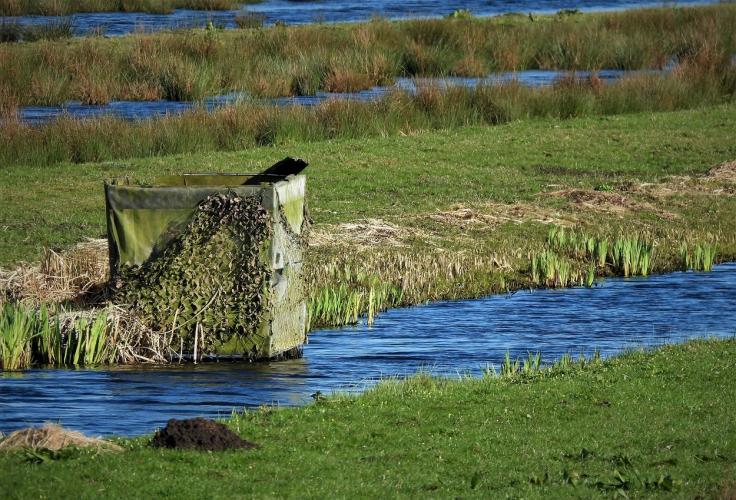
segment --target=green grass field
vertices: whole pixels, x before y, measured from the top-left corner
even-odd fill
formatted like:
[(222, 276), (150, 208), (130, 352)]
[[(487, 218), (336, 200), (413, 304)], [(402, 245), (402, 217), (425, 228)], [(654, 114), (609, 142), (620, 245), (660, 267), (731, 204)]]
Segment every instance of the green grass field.
[[(382, 218), (398, 225), (417, 224), (411, 217), (449, 209), (455, 204), (478, 206), (488, 203), (510, 204), (518, 201), (551, 210), (565, 210), (564, 199), (539, 194), (567, 187), (588, 189), (607, 184), (629, 197), (640, 196), (625, 191), (627, 183), (657, 183), (671, 176), (703, 174), (718, 164), (736, 158), (736, 106), (726, 105), (671, 113), (649, 113), (564, 120), (546, 119), (520, 121), (501, 126), (460, 128), (398, 137), (297, 143), (232, 152), (135, 159), (124, 162), (67, 164), (39, 167), (16, 166), (0, 169), (0, 199), (4, 200), (0, 212), (0, 266), (10, 266), (21, 260), (36, 261), (42, 246), (63, 248), (87, 238), (105, 235), (102, 179), (119, 175), (148, 181), (160, 174), (188, 172), (248, 172), (262, 168), (288, 155), (308, 159), (308, 203), (317, 228), (367, 218)], [(734, 198), (727, 196), (708, 196), (695, 190), (678, 194), (668, 208), (682, 214), (675, 220), (658, 219), (649, 211), (633, 210), (612, 216), (589, 210), (579, 216), (594, 227), (628, 224), (632, 220), (643, 226), (682, 228), (695, 232), (718, 229), (733, 230)], [(455, 237), (468, 231), (453, 224), (439, 225), (426, 217), (419, 221), (451, 247), (464, 244)], [(507, 223), (480, 237), (497, 241), (520, 232), (515, 224)], [(534, 234), (546, 236), (546, 228)]]
[(159, 451), (147, 447), (147, 437), (125, 442), (126, 452), (108, 454), (70, 453), (71, 458), (41, 462), (21, 453), (0, 455), (0, 487), (5, 498), (54, 497), (58, 498), (145, 497), (340, 497), (609, 498), (613, 496), (667, 498), (733, 498), (736, 478), (736, 395), (732, 381), (736, 355), (736, 341), (695, 341), (684, 345), (663, 347), (652, 353), (633, 353), (605, 362), (527, 377), (445, 380), (419, 375), (404, 381), (388, 381), (358, 397), (330, 397), (298, 409), (265, 408), (236, 416), (227, 423), (242, 436), (261, 445), (260, 449), (232, 452)]

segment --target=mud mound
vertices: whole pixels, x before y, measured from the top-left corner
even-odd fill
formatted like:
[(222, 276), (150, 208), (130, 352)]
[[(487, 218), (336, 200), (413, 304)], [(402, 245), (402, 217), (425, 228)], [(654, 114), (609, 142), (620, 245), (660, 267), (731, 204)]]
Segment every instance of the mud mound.
[(39, 428), (31, 428), (23, 429), (13, 432), (0, 442), (0, 450), (43, 449), (58, 451), (68, 446), (72, 446), (112, 451), (122, 451), (121, 447), (102, 439), (90, 438), (79, 432), (70, 430), (54, 424), (46, 424)]
[(256, 448), (256, 444), (242, 439), (224, 425), (214, 421), (201, 418), (180, 420), (174, 419), (169, 420), (165, 428), (157, 431), (151, 442), (151, 446), (160, 448), (193, 449), (208, 451), (219, 451), (231, 449)]
[(736, 161), (730, 161), (713, 168), (708, 172), (707, 177), (710, 179), (720, 180), (730, 182), (736, 182)]

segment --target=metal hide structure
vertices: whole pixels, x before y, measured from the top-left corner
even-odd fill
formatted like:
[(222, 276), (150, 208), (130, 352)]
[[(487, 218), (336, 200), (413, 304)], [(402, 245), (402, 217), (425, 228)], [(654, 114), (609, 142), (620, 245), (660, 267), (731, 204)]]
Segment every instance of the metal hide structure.
[(300, 173), (308, 164), (302, 160), (287, 158), (257, 174), (190, 174), (161, 177), (149, 185), (135, 184), (126, 179), (106, 181), (105, 190), (110, 266), (110, 285), (115, 302), (127, 305), (151, 330), (172, 333), (171, 349), (194, 355), (195, 361), (202, 356), (236, 356), (254, 360), (298, 356), (306, 339), (307, 319), (306, 295), (302, 273), (303, 251), (308, 223), (305, 204), (306, 177)]

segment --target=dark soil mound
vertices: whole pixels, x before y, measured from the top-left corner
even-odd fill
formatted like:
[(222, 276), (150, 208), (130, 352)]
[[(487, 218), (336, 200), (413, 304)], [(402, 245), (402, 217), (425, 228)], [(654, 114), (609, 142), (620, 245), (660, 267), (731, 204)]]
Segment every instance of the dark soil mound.
[(154, 447), (218, 451), (232, 449), (253, 448), (258, 446), (254, 443), (244, 440), (221, 423), (201, 418), (180, 420), (174, 419), (169, 420), (165, 428), (157, 431), (150, 444)]

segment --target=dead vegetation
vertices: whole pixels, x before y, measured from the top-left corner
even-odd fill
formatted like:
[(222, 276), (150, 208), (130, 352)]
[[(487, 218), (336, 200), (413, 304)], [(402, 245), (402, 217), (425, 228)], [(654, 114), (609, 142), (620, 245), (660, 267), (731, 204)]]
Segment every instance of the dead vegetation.
[(42, 427), (28, 428), (15, 431), (0, 441), (0, 451), (42, 450), (59, 451), (67, 447), (90, 448), (100, 451), (123, 451), (120, 446), (102, 439), (88, 437), (81, 433), (50, 423), (46, 423)]
[(527, 222), (536, 222), (544, 224), (553, 224), (563, 226), (570, 226), (575, 221), (568, 215), (563, 215), (554, 210), (526, 203), (503, 204), (499, 203), (487, 203), (479, 206), (473, 207), (457, 204), (446, 211), (438, 211), (425, 217), (437, 222), (463, 227), (478, 225), (495, 226), (507, 223), (519, 224)]
[(104, 300), (104, 284), (108, 278), (109, 268), (107, 252), (107, 239), (89, 239), (64, 252), (59, 252), (44, 248), (39, 264), (21, 263), (16, 269), (9, 271), (0, 269), (0, 305), (5, 301), (20, 302), (35, 305), (66, 302), (99, 303)]
[(730, 183), (736, 183), (736, 160), (732, 161), (726, 162), (718, 166), (711, 169), (706, 176), (707, 179), (712, 180), (724, 181)]
[(362, 247), (383, 246), (400, 247), (407, 246), (410, 238), (424, 235), (421, 230), (405, 226), (400, 226), (384, 220), (376, 218), (362, 220), (314, 229), (311, 231), (309, 245), (313, 247), (344, 245)]
[(650, 212), (662, 219), (670, 221), (676, 219), (677, 215), (656, 205), (638, 198), (629, 192), (624, 193), (609, 191), (599, 191), (591, 189), (583, 189), (570, 188), (544, 193), (544, 195), (566, 199), (571, 207), (577, 211), (600, 213), (621, 218), (630, 212)]

